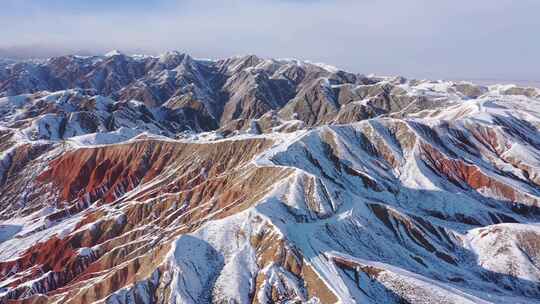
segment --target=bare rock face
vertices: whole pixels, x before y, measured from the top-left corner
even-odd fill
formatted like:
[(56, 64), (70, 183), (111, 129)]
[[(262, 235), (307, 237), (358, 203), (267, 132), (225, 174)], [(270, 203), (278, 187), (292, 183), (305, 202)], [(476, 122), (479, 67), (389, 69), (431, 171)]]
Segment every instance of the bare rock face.
[(115, 54), (93, 57), (65, 56), (42, 61), (0, 63), (0, 303), (426, 303), (540, 303), (540, 177), (540, 102), (536, 89), (502, 85), (485, 87), (463, 82), (418, 81), (395, 77), (365, 77), (324, 65), (291, 60), (270, 60), (251, 55), (212, 61), (194, 59), (186, 54), (171, 52), (158, 57)]

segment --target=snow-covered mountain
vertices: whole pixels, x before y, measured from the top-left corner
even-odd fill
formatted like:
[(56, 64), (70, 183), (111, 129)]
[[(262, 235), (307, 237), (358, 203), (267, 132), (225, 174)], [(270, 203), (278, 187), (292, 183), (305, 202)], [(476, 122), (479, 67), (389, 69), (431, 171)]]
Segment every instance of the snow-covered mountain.
[(540, 303), (540, 89), (506, 85), (483, 86), (465, 82), (447, 82), (358, 75), (325, 65), (295, 60), (276, 60), (247, 56), (203, 61), (175, 51), (156, 57), (111, 52), (101, 57), (66, 56), (37, 61), (0, 61), (0, 303)]

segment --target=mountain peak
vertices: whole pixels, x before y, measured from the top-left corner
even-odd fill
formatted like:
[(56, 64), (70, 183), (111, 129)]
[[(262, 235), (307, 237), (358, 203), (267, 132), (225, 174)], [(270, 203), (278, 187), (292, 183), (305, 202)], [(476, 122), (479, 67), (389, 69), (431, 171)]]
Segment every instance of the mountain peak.
[(116, 49), (110, 51), (103, 55), (106, 57), (111, 57), (116, 56), (123, 55), (125, 54), (120, 51)]

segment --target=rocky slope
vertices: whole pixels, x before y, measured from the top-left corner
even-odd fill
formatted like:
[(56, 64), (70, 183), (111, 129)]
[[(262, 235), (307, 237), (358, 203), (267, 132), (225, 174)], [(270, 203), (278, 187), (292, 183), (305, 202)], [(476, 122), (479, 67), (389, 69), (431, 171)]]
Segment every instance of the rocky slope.
[(480, 86), (464, 82), (421, 81), (353, 74), (328, 66), (294, 60), (270, 60), (247, 56), (212, 61), (194, 59), (185, 54), (170, 53), (158, 57), (111, 54), (93, 57), (67, 56), (42, 61), (0, 62), (0, 172), (0, 303), (540, 303), (540, 90), (513, 86)]

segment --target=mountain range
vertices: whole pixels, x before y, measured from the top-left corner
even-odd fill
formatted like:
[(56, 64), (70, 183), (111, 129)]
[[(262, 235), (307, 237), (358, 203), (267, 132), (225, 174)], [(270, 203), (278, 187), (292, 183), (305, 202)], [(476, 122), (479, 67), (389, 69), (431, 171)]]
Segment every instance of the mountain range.
[(513, 85), (480, 85), (463, 81), (431, 81), (350, 73), (328, 65), (293, 59), (266, 59), (251, 55), (216, 60), (198, 59), (176, 51), (157, 56), (127, 55), (114, 51), (102, 56), (64, 56), (41, 60), (0, 60), (0, 303), (486, 303), (540, 303), (540, 89)]

